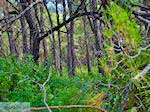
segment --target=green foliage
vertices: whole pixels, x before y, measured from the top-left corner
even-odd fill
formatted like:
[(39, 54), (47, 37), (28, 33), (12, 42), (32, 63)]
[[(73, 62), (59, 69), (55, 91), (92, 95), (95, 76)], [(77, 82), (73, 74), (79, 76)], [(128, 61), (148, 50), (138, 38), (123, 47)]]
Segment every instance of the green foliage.
[[(49, 105), (55, 105), (53, 106), (62, 105), (92, 105), (105, 108), (109, 112), (120, 112), (123, 106), (123, 103), (126, 99), (127, 93), (127, 89), (131, 89), (129, 95), (127, 99), (126, 105), (128, 109), (127, 112), (149, 112), (150, 92), (149, 88), (150, 76), (149, 72), (144, 76), (142, 80), (132, 80), (143, 70), (139, 69), (139, 68), (150, 63), (149, 58), (150, 50), (143, 50), (138, 56), (134, 58), (130, 58), (129, 55), (136, 55), (143, 46), (140, 44), (142, 43), (141, 36), (136, 20), (133, 20), (130, 12), (124, 8), (120, 7), (116, 4), (112, 3), (110, 8), (105, 16), (106, 23), (108, 26), (103, 28), (103, 33), (106, 38), (105, 41), (105, 54), (100, 60), (101, 65), (105, 72), (106, 76), (100, 76), (97, 71), (97, 67), (93, 65), (92, 71), (90, 74), (87, 72), (87, 68), (84, 66), (76, 69), (77, 75), (76, 77), (69, 77), (67, 71), (67, 67), (64, 66), (63, 71), (63, 76), (59, 76), (56, 72), (52, 66), (51, 77), (49, 81), (45, 87), (47, 91), (47, 96), (46, 100)], [(43, 99), (44, 95), (42, 89), (34, 82), (36, 81), (42, 84), (47, 78), (50, 70), (48, 65), (42, 66), (34, 64), (32, 55), (26, 56), (24, 60), (17, 60), (14, 55), (10, 54), (6, 59), (1, 57), (0, 58), (0, 102), (30, 102), (32, 107), (45, 106)], [(83, 32), (83, 26), (81, 25), (81, 21), (76, 21), (79, 23), (75, 27), (75, 29), (78, 29), (74, 34), (75, 47), (78, 49), (84, 46)], [(112, 44), (111, 46), (112, 37), (123, 40), (123, 46), (127, 46), (129, 49), (125, 49), (123, 53), (119, 55), (115, 53)], [(53, 112), (94, 112), (94, 110), (84, 109), (54, 109)], [(82, 49), (79, 54), (77, 51), (77, 57), (85, 58)], [(63, 41), (62, 46), (64, 49), (67, 45), (67, 41)], [(91, 43), (94, 43), (94, 38), (89, 34), (87, 35), (92, 38), (90, 38)], [(52, 13), (52, 15), (55, 20), (53, 25), (56, 25), (56, 15)], [(132, 82), (132, 86), (126, 88), (130, 82)], [(64, 39), (65, 35), (66, 34), (62, 34), (62, 39)], [(137, 0), (129, 0), (132, 2), (137, 2)], [(128, 0), (122, 1), (119, 2), (127, 2)], [(60, 19), (62, 23), (62, 15)], [(63, 26), (62, 30), (66, 29)], [(44, 16), (47, 16), (46, 12)], [(122, 60), (119, 64), (118, 62)], [(142, 106), (139, 108), (137, 107)]]
[[(136, 70), (130, 71), (132, 67), (135, 69), (142, 65), (149, 62), (149, 55), (145, 52), (135, 59), (129, 60), (125, 63), (130, 68), (122, 70), (120, 66), (114, 71), (110, 71), (109, 75), (103, 76), (99, 76), (96, 71), (95, 66), (91, 74), (88, 75), (86, 67), (82, 67), (82, 71), (78, 67), (77, 72), (77, 76), (72, 78), (67, 75), (66, 68), (64, 68), (63, 75), (62, 77), (56, 75), (54, 71), (51, 72), (51, 77), (49, 83), (45, 87), (47, 91), (47, 96), (46, 100), (49, 105), (93, 105), (97, 106), (102, 107), (109, 111), (121, 111), (122, 103), (118, 104), (115, 102), (122, 102), (124, 99), (125, 92), (119, 89), (127, 85), (131, 81), (133, 77), (137, 75), (140, 71), (136, 72)], [(11, 55), (8, 59), (0, 58), (0, 85), (1, 83), (0, 90), (0, 101), (3, 102), (30, 102), (32, 107), (46, 106), (43, 102), (43, 93), (37, 84), (34, 83), (33, 80), (42, 83), (46, 80), (49, 71), (49, 67), (45, 67), (38, 65), (34, 64), (32, 56), (28, 56), (24, 61), (18, 61)], [(149, 76), (145, 75), (147, 76), (141, 81), (133, 83), (136, 85), (132, 87), (129, 99), (127, 103), (130, 110), (138, 110), (134, 107), (136, 107), (142, 103), (144, 105), (142, 109), (146, 112), (148, 108), (149, 96)], [(55, 109), (52, 111), (61, 112), (94, 112), (94, 110), (86, 109)], [(141, 102), (135, 98), (136, 94), (140, 99), (142, 96)], [(111, 83), (113, 86), (109, 88), (108, 87), (107, 83)], [(138, 61), (141, 57), (143, 60), (141, 63)], [(131, 65), (128, 63), (132, 63)], [(133, 65), (138, 65), (134, 66)]]
[[(125, 43), (126, 44), (130, 44), (130, 46), (133, 45), (131, 46), (136, 46), (140, 44), (141, 40), (141, 36), (139, 26), (137, 25), (135, 20), (131, 19), (131, 12), (127, 11), (116, 4), (114, 3), (112, 3), (110, 8), (109, 8), (107, 13), (109, 14), (110, 18), (106, 17), (108, 16), (105, 17), (107, 21), (107, 23), (109, 27), (109, 29), (104, 29), (103, 33), (106, 37), (110, 38), (115, 35), (117, 39), (118, 38), (123, 38), (123, 39)], [(111, 21), (113, 21), (112, 26), (111, 23), (110, 25)]]
[[(29, 56), (22, 62), (15, 59), (14, 56), (10, 56), (9, 58), (5, 59), (0, 57), (0, 85), (1, 83), (0, 90), (0, 101), (3, 102), (17, 102), (15, 101), (22, 102), (30, 102), (32, 107), (46, 106), (43, 102), (43, 93), (40, 89), (38, 85), (33, 82), (34, 81), (39, 81), (37, 82), (42, 83), (46, 80), (49, 69), (45, 69), (49, 67), (45, 67), (34, 64), (32, 60), (33, 60), (31, 56)], [(100, 78), (96, 77), (92, 78), (94, 74), (90, 77), (86, 77), (82, 74), (81, 73), (78, 77), (72, 78), (68, 77), (68, 76), (64, 69), (64, 76), (60, 77), (58, 77), (53, 71), (51, 74), (51, 78), (47, 85), (46, 84), (47, 96), (47, 103), (50, 105), (66, 105), (85, 104), (87, 103), (83, 101), (88, 95), (92, 90), (93, 92), (93, 86), (90, 85), (93, 84)], [(75, 109), (77, 111), (81, 109)], [(66, 111), (62, 110), (62, 112)]]
[[(110, 89), (105, 89), (107, 88), (103, 89), (108, 92), (109, 96), (107, 103), (104, 103), (104, 107), (106, 107), (108, 111), (119, 111), (121, 110), (123, 106), (123, 102), (126, 101), (126, 107), (129, 112), (134, 111), (132, 112), (139, 111), (148, 111), (149, 103), (145, 103), (149, 101), (149, 83), (150, 79), (147, 77), (149, 77), (149, 73), (148, 72), (142, 80), (133, 81), (134, 77), (135, 77), (142, 71), (141, 66), (144, 70), (144, 66), (148, 65), (150, 63), (149, 58), (150, 58), (149, 54), (150, 52), (148, 49), (142, 50), (144, 46), (143, 47), (141, 43), (142, 43), (140, 31), (136, 21), (131, 18), (133, 18), (130, 12), (114, 3), (112, 3), (110, 8), (109, 8), (105, 18), (107, 26), (106, 28), (103, 28), (103, 35), (108, 38), (105, 41), (105, 48), (106, 46), (105, 52), (106, 50), (105, 54), (106, 55), (101, 58), (100, 62), (105, 71), (107, 75), (107, 80), (105, 81), (109, 84), (112, 84), (112, 88), (111, 86)], [(112, 43), (115, 39), (119, 43), (118, 39), (119, 40), (121, 40), (120, 45), (123, 53), (117, 54), (114, 51), (114, 47)], [(136, 108), (140, 105), (144, 105), (140, 108)], [(129, 88), (128, 86), (131, 82), (132, 83), (132, 87), (130, 84)], [(130, 90), (130, 92), (127, 91)]]

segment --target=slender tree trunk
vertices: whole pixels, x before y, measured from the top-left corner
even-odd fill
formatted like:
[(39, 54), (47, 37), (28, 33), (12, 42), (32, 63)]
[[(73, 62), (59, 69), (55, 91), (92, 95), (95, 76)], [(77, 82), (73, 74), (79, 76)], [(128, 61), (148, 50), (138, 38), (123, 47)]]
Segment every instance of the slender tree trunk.
[[(59, 71), (61, 77), (62, 75), (62, 42), (60, 30), (58, 30), (57, 35), (58, 35), (59, 49)], [(56, 0), (55, 1), (56, 5), (55, 3), (56, 7), (56, 11), (57, 21), (57, 25), (61, 24), (60, 23), (59, 16), (58, 8), (57, 4), (58, 6), (58, 1)]]
[[(38, 16), (38, 4), (34, 5), (34, 14), (39, 27), (39, 30), (41, 33), (44, 32), (44, 17), (43, 19), (44, 11), (44, 5), (42, 4), (40, 4), (40, 19)], [(44, 50), (43, 55), (43, 56), (41, 60), (42, 64), (45, 65), (46, 64), (47, 54), (47, 50), (46, 46), (47, 46), (45, 39), (43, 39), (42, 42), (43, 52)], [(33, 0), (34, 3), (36, 0)], [(41, 34), (38, 35), (43, 36)]]
[(2, 36), (2, 32), (0, 30), (0, 56), (3, 56), (3, 45)]
[(0, 30), (0, 51), (2, 51), (2, 42), (3, 44), (2, 39), (2, 32)]
[[(67, 33), (67, 46), (68, 44), (67, 49), (67, 63), (68, 69), (68, 73), (71, 77), (72, 66), (72, 64), (71, 51), (70, 38), (70, 25), (68, 24), (66, 25), (65, 25)], [(63, 6), (63, 20), (66, 21), (67, 12), (66, 9), (66, 5), (65, 0), (62, 0)], [(68, 2), (68, 1), (67, 0), (67, 2)]]
[[(71, 76), (75, 76), (76, 74), (76, 68), (75, 57), (74, 42), (73, 34), (74, 32), (74, 21), (71, 21), (70, 24), (67, 25), (67, 30), (68, 34), (67, 32), (68, 38), (68, 67), (69, 75)], [(73, 14), (72, 9), (72, 1), (70, 0), (68, 0), (69, 15), (70, 16), (72, 16), (72, 12)]]
[[(40, 25), (40, 32), (44, 32), (44, 16), (43, 18), (44, 12), (44, 8), (43, 4), (40, 4), (40, 23), (39, 21)], [(44, 40), (46, 39), (42, 40), (42, 45), (44, 52), (44, 53), (46, 57), (44, 57), (44, 59), (42, 63), (43, 63), (44, 66), (46, 64), (47, 54), (47, 46), (46, 48), (47, 44), (46, 41)]]
[(44, 0), (44, 5), (46, 9), (49, 19), (51, 30), (52, 34), (51, 32), (52, 38), (52, 51), (53, 57), (53, 61), (56, 71), (57, 72), (58, 72), (57, 68), (58, 68), (57, 60), (56, 56), (57, 58), (56, 53), (56, 44), (54, 32), (52, 31), (53, 27), (53, 23), (50, 12), (49, 11), (46, 4), (46, 1)]
[(7, 3), (5, 0), (3, 0), (4, 4), (3, 9), (4, 15), (6, 19), (5, 20), (5, 21), (7, 25), (6, 24), (6, 29), (9, 40), (9, 48), (11, 53), (13, 53), (17, 58), (18, 56), (17, 52), (13, 39), (13, 30), (10, 24), (9, 25), (9, 20), (7, 18), (9, 18), (8, 8)]
[[(23, 54), (28, 54), (29, 52), (28, 45), (27, 42), (28, 44), (27, 39), (27, 33), (26, 28), (25, 17), (23, 16), (22, 15), (20, 19), (21, 27), (22, 41), (23, 50)], [(21, 6), (19, 3), (20, 12), (22, 12), (23, 11)]]
[[(44, 32), (44, 20), (43, 16), (44, 12), (44, 8), (43, 4), (40, 4), (40, 19), (38, 16), (38, 4), (37, 4), (33, 6), (34, 8), (34, 14), (39, 27), (39, 30), (41, 33)], [(45, 39), (43, 39), (42, 42), (43, 52), (44, 50), (43, 55), (41, 61), (41, 62), (44, 66), (46, 64), (47, 54), (47, 50), (46, 46), (47, 46)], [(33, 0), (34, 3), (36, 0)], [(43, 36), (41, 34), (38, 35)]]
[[(99, 23), (98, 21), (95, 17), (93, 20), (94, 31), (95, 33), (94, 32), (95, 36), (95, 43), (96, 53), (98, 66), (98, 70), (101, 75), (104, 75), (104, 71), (101, 67), (100, 61), (102, 49), (103, 48), (99, 45), (103, 43), (99, 40), (102, 38), (101, 32), (100, 34)], [(92, 0), (91, 5), (92, 10), (93, 12), (97, 10), (96, 9), (97, 4), (96, 0)]]
[(86, 22), (87, 18), (85, 17), (83, 17), (84, 31), (85, 42), (86, 50), (86, 59), (87, 63), (88, 73), (90, 73), (92, 68), (91, 69), (90, 56), (88, 43), (88, 39), (87, 28), (87, 20)]
[(76, 75), (76, 66), (75, 55), (74, 42), (73, 34), (74, 28), (74, 22), (72, 21), (70, 25), (70, 31), (71, 29), (70, 34), (71, 32), (70, 37), (71, 50), (72, 64), (72, 70), (71, 75), (74, 76)]
[(69, 29), (69, 25), (66, 26), (67, 32), (67, 46), (68, 44), (67, 49), (67, 60), (68, 58), (67, 62), (68, 68), (68, 73), (71, 74), (72, 64), (71, 51), (70, 37)]

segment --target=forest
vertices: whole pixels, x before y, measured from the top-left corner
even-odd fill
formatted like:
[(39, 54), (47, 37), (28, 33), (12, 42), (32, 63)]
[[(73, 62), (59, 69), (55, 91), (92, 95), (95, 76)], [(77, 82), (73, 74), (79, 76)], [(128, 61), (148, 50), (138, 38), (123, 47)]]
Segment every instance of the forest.
[(0, 0), (0, 112), (150, 112), (150, 0)]

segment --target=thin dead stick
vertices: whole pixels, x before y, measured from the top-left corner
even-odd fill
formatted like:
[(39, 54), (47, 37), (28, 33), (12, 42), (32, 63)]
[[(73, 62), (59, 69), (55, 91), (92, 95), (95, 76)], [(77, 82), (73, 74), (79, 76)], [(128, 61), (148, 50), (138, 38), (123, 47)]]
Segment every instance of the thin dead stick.
[[(85, 108), (98, 110), (100, 112), (108, 112), (106, 110), (95, 106), (85, 105), (71, 105), (67, 106), (49, 106), (50, 109), (57, 109), (64, 108), (62, 109), (76, 108)], [(30, 108), (26, 110), (22, 111), (23, 112), (35, 111), (46, 110), (49, 108), (45, 107), (38, 107), (36, 108)]]
[(126, 59), (123, 59), (118, 62), (117, 63), (114, 68), (111, 69), (114, 70), (118, 67), (120, 63), (121, 63)]
[(133, 80), (138, 81), (140, 81), (143, 77), (150, 69), (150, 64), (148, 64), (143, 70), (142, 72), (133, 78)]
[[(127, 57), (131, 59), (134, 58), (138, 57), (141, 53), (143, 51), (149, 48), (150, 47), (150, 43), (149, 45), (145, 47), (140, 49), (136, 55), (132, 56), (128, 55), (125, 51), (124, 53)], [(121, 46), (121, 47), (123, 50), (125, 49)]]
[[(43, 91), (44, 96), (43, 100), (45, 105), (46, 105), (47, 110), (50, 112), (52, 112), (48, 105), (46, 101), (47, 93), (45, 86), (49, 81), (51, 76), (51, 65), (49, 68), (49, 72), (47, 80), (42, 84), (39, 83), (35, 81), (32, 82), (36, 83), (38, 86), (39, 84), (39, 86), (41, 90), (42, 91)], [(27, 112), (28, 112), (28, 111), (27, 110)]]

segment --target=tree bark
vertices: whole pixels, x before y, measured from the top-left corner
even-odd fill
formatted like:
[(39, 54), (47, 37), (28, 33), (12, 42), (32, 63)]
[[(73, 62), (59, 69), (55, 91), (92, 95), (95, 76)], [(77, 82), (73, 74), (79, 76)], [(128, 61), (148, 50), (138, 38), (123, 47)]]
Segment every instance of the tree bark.
[[(40, 25), (40, 32), (44, 32), (44, 16), (43, 18), (44, 12), (44, 8), (43, 4), (40, 4), (40, 23), (39, 21)], [(45, 56), (42, 63), (44, 66), (46, 64), (47, 56), (47, 43), (45, 39), (42, 40), (42, 45)]]
[(56, 51), (56, 44), (54, 32), (52, 31), (53, 27), (53, 23), (50, 12), (49, 11), (46, 4), (46, 1), (44, 0), (44, 5), (46, 9), (48, 16), (50, 24), (51, 31), (52, 39), (52, 50), (53, 58), (53, 62), (57, 73), (58, 70), (57, 69), (58, 67), (57, 60), (56, 56), (57, 58), (56, 54), (57, 56)]
[[(60, 30), (58, 30), (57, 35), (58, 35), (59, 49), (59, 71), (61, 77), (62, 75), (62, 42)], [(60, 24), (59, 15), (58, 9), (57, 4), (58, 6), (58, 1), (56, 0), (55, 1), (56, 5), (55, 3), (56, 7), (56, 11), (57, 21), (57, 25), (59, 25)]]
[(2, 32), (0, 30), (0, 56), (3, 56), (3, 45), (2, 36)]
[[(28, 54), (29, 52), (28, 45), (27, 42), (28, 44), (27, 39), (27, 32), (25, 28), (26, 27), (25, 18), (24, 16), (21, 16), (20, 20), (21, 28), (22, 40), (23, 54)], [(20, 12), (22, 12), (23, 11), (20, 3), (19, 4)]]
[[(101, 67), (100, 60), (101, 57), (102, 47), (99, 45), (102, 44), (102, 41), (100, 41), (102, 37), (101, 32), (100, 34), (99, 24), (98, 20), (95, 18), (93, 18), (93, 24), (94, 30), (95, 34), (94, 32), (95, 36), (95, 44), (96, 52), (98, 67), (98, 72), (102, 75), (104, 75), (104, 71)], [(91, 7), (93, 12), (97, 10), (96, 9), (97, 4), (96, 0), (92, 0), (91, 3)]]
[[(39, 31), (37, 23), (36, 23), (34, 14), (33, 15), (32, 10), (27, 10), (25, 14), (24, 13), (27, 22), (29, 26), (30, 30), (30, 51), (34, 58), (34, 60), (36, 63), (39, 57), (39, 50), (40, 40), (38, 39), (39, 37)], [(23, 10), (24, 10), (28, 7), (27, 2), (26, 0), (20, 0), (20, 3)]]
[(3, 3), (4, 7), (3, 5), (3, 10), (5, 18), (5, 21), (7, 25), (6, 26), (6, 30), (9, 40), (9, 46), (10, 52), (16, 56), (17, 58), (18, 56), (18, 54), (16, 49), (15, 44), (13, 40), (13, 30), (10, 24), (9, 25), (9, 21), (8, 17), (9, 19), (8, 7), (7, 2), (4, 0), (3, 0), (4, 4)]
[[(66, 28), (67, 28), (67, 32), (68, 42), (68, 71), (70, 76), (75, 76), (76, 74), (76, 69), (75, 71), (76, 67), (75, 58), (74, 43), (73, 32), (74, 34), (74, 21), (71, 21), (70, 24), (68, 24)], [(70, 0), (68, 0), (69, 15), (70, 16), (72, 16), (73, 11), (72, 10), (72, 1)]]
[[(69, 24), (65, 24), (65, 26), (67, 33), (67, 59), (68, 73), (71, 77), (72, 75), (71, 73), (72, 69), (72, 64), (71, 51), (70, 38), (70, 25)], [(66, 9), (66, 5), (65, 0), (62, 0), (63, 6), (63, 21), (66, 21), (67, 12)], [(68, 2), (68, 1), (67, 0), (67, 2)]]
[[(39, 7), (41, 7), (39, 9), (41, 10), (38, 10), (38, 4), (37, 4), (33, 6), (34, 8), (34, 14), (39, 27), (40, 33), (41, 31), (40, 35), (39, 33), (40, 37), (42, 32), (43, 34), (44, 30), (44, 16), (43, 18), (44, 12), (44, 5), (42, 4), (41, 3)], [(42, 57), (41, 62), (44, 66), (46, 64), (47, 54), (47, 47), (46, 49), (47, 44), (45, 40), (45, 39), (42, 40), (43, 54), (43, 59)], [(40, 17), (38, 17), (38, 11), (40, 11)], [(34, 3), (36, 0), (33, 0)]]
[(87, 20), (86, 22), (87, 18), (85, 17), (83, 17), (84, 31), (85, 42), (86, 50), (86, 59), (87, 63), (88, 73), (90, 73), (92, 69), (91, 67), (90, 56), (88, 43), (88, 39), (87, 28)]

